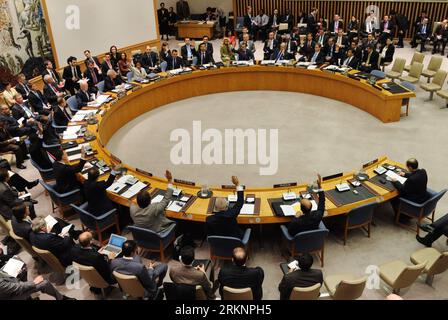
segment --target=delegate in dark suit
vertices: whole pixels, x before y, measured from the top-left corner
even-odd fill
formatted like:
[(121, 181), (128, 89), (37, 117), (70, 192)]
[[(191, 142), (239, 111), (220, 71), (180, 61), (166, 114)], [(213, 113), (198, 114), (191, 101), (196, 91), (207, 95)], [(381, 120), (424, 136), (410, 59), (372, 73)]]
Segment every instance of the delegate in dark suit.
[(198, 65), (202, 65), (212, 63), (214, 63), (214, 60), (212, 56), (207, 52), (198, 52), (197, 57), (197, 63)]
[(60, 91), (56, 87), (49, 84), (45, 84), (43, 93), (47, 101), (52, 105), (56, 105), (57, 103), (58, 95), (56, 94)]
[(96, 94), (98, 91), (97, 87), (96, 86), (99, 82), (103, 81), (103, 75), (99, 73), (97, 68), (93, 68), (93, 69), (88, 68), (85, 72), (85, 77), (89, 80), (88, 82), (89, 92), (92, 93)]
[(145, 52), (141, 57), (141, 62), (143, 67), (148, 70), (153, 70), (155, 67), (156, 69), (159, 62), (158, 56), (156, 52)]
[(294, 287), (298, 287), (303, 288), (312, 286), (318, 283), (323, 284), (323, 278), (322, 271), (317, 269), (310, 269), (306, 271), (299, 269), (286, 274), (285, 274), (281, 281), (279, 285), (280, 296), (280, 300), (289, 300), (291, 292)]
[(47, 106), (48, 102), (46, 98), (42, 93), (42, 92), (38, 90), (34, 91), (35, 90), (31, 91), (30, 92), (28, 96), (28, 101), (31, 107), (37, 112), (42, 115), (47, 115), (51, 112), (48, 110), (43, 108)]
[(89, 92), (85, 92), (81, 90), (76, 93), (76, 98), (79, 108), (85, 107), (87, 106), (89, 102), (93, 101), (93, 100), (90, 95)]
[(279, 49), (275, 49), (271, 56), (270, 57), (271, 60), (276, 60), (274, 61), (283, 60), (287, 60), (291, 59), (290, 55), (289, 53), (285, 51), (283, 52)]
[(241, 61), (247, 61), (254, 60), (254, 56), (252, 52), (250, 50), (244, 49), (246, 50), (240, 49), (239, 49), (237, 53), (238, 55), (238, 60)]
[(301, 46), (298, 53), (306, 57), (307, 60), (309, 61), (313, 55), (315, 50), (315, 42), (311, 40), (312, 41), (307, 41)]
[(30, 91), (30, 90), (29, 86), (25, 83), (26, 84), (23, 84), (19, 82), (20, 83), (17, 83), (15, 87), (16, 91), (22, 95), (25, 100), (28, 99), (28, 95)]
[(382, 56), (381, 59), (381, 63), (386, 62), (391, 62), (393, 61), (393, 57), (395, 52), (395, 46), (393, 44), (389, 44), (391, 45), (388, 45), (384, 54), (384, 59)]
[(61, 126), (67, 126), (69, 121), (70, 121), (70, 117), (67, 112), (66, 114), (59, 106), (54, 106), (53, 109), (53, 118), (56, 125)]
[(30, 235), (30, 241), (32, 245), (40, 249), (50, 251), (60, 261), (62, 265), (66, 267), (72, 264), (72, 260), (71, 253), (71, 249), (73, 245), (73, 241), (71, 237), (62, 237), (58, 235), (52, 233), (38, 232), (31, 232)]
[[(190, 61), (189, 63), (188, 56), (188, 52), (187, 45), (183, 45), (180, 50), (181, 52), (181, 56), (184, 61), (185, 64), (189, 65)], [(190, 46), (191, 57), (193, 57), (197, 56), (197, 52), (194, 46)]]
[(319, 201), (317, 210), (309, 212), (308, 214), (304, 214), (298, 217), (294, 217), (292, 221), (288, 224), (288, 232), (291, 236), (295, 236), (297, 234), (301, 232), (313, 230), (318, 229), (320, 223), (322, 219), (325, 209), (325, 194), (323, 190), (318, 193), (319, 197)]
[(105, 281), (109, 284), (115, 284), (116, 282), (111, 273), (110, 268), (110, 264), (107, 257), (101, 254), (96, 250), (92, 248), (84, 248), (79, 245), (74, 245), (71, 250), (71, 254), (73, 261), (78, 263), (82, 265), (94, 267)]
[(207, 235), (212, 236), (221, 236), (234, 237), (242, 239), (244, 233), (238, 225), (237, 218), (243, 206), (244, 202), (244, 191), (242, 189), (237, 191), (237, 201), (233, 207), (226, 210), (218, 212), (206, 218), (206, 225)]
[(404, 174), (407, 179), (404, 184), (397, 181), (393, 182), (394, 185), (398, 190), (400, 194), (400, 197), (402, 197), (413, 202), (419, 203), (423, 203), (428, 199), (427, 190), (427, 183), (428, 179), (427, 174), (425, 169), (417, 169), (416, 171)]
[[(66, 66), (63, 70), (63, 78), (65, 81), (65, 89), (67, 89), (72, 95), (75, 93), (75, 89), (79, 89), (79, 84), (76, 82), (79, 81), (82, 77), (82, 73), (80, 68), (77, 64), (75, 67), (74, 66), (75, 70), (74, 72), (71, 66)], [(75, 81), (74, 81), (73, 78), (79, 79)]]
[(18, 205), (23, 203), (23, 200), (19, 199), (17, 191), (13, 190), (8, 184), (4, 182), (0, 182), (0, 213), (6, 220), (10, 220), (12, 217), (12, 208), (13, 208)]
[(167, 70), (173, 70), (178, 68), (185, 67), (185, 64), (183, 59), (179, 57), (173, 58), (175, 57), (172, 57), (167, 59)]
[(104, 91), (106, 92), (114, 90), (116, 86), (123, 84), (123, 81), (120, 76), (118, 76), (114, 79), (113, 79), (108, 76), (107, 76), (104, 81), (105, 81)]
[(5, 127), (8, 133), (13, 137), (18, 137), (30, 135), (35, 131), (32, 128), (28, 127), (21, 126), (15, 118), (10, 115), (9, 116), (2, 114), (0, 116), (0, 120), (4, 121), (5, 123)]
[(83, 168), (86, 161), (81, 159), (78, 164), (74, 165), (68, 165), (57, 161), (53, 162), (53, 169), (54, 175), (56, 182), (56, 191), (60, 193), (65, 193), (73, 190), (79, 188), (81, 189), (82, 186), (76, 177), (76, 174), (80, 172)]
[(346, 66), (355, 69), (357, 69), (359, 64), (359, 60), (354, 56), (352, 56), (350, 57), (346, 56), (340, 60), (340, 65), (342, 66)]
[(30, 242), (30, 235), (32, 231), (31, 226), (31, 221), (27, 220), (18, 221), (16, 217), (12, 216), (11, 222), (12, 228), (14, 232), (17, 236), (21, 237), (27, 241)]
[(226, 286), (233, 288), (251, 288), (254, 300), (261, 300), (263, 295), (262, 285), (264, 278), (264, 271), (260, 267), (250, 268), (243, 266), (238, 266), (233, 264), (231, 265), (223, 266), (219, 273), (218, 278), (220, 285), (220, 292), (221, 298), (223, 295), (223, 287)]
[(83, 187), (86, 200), (88, 201), (87, 211), (95, 216), (99, 216), (115, 208), (111, 200), (107, 197), (106, 189), (112, 185), (116, 176), (114, 174), (110, 174), (107, 180), (103, 181), (96, 181), (86, 180)]

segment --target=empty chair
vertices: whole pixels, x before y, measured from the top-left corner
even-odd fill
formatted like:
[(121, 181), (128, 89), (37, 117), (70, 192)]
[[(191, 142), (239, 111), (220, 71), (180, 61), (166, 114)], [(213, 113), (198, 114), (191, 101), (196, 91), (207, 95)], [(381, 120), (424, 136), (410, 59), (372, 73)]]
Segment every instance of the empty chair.
[(370, 238), (370, 233), (372, 220), (374, 211), (378, 204), (374, 202), (354, 208), (348, 212), (345, 216), (344, 239), (344, 244), (345, 246), (349, 230), (360, 228), (367, 232), (368, 237)]
[(405, 263), (399, 260), (395, 260), (384, 264), (379, 266), (379, 271), (380, 277), (386, 284), (390, 286), (395, 294), (399, 294), (400, 289), (406, 288), (412, 285), (418, 277), (423, 271), (425, 267), (426, 261), (422, 263), (415, 265), (409, 266)]
[(402, 76), (406, 61), (405, 59), (401, 58), (395, 58), (394, 62), (393, 63), (392, 68), (390, 71), (386, 72), (386, 77), (390, 78), (393, 81), (401, 76)]
[(50, 195), (52, 202), (52, 206), (53, 212), (58, 209), (62, 217), (70, 208), (70, 204), (79, 203), (81, 199), (81, 194), (80, 189), (76, 189), (69, 192), (63, 194), (59, 193), (54, 189), (54, 185), (49, 184), (41, 180), (39, 181), (41, 184)]
[(372, 70), (370, 74), (373, 76), (374, 76), (379, 79), (384, 79), (386, 77), (385, 73), (379, 70)]
[(66, 269), (61, 263), (58, 258), (55, 257), (50, 251), (46, 250), (40, 249), (34, 246), (32, 246), (32, 248), (38, 255), (41, 259), (47, 263), (56, 274), (58, 274), (64, 278), (65, 278), (65, 273)]
[(427, 285), (432, 285), (433, 279), (435, 275), (440, 274), (444, 272), (448, 269), (448, 250), (442, 253), (437, 250), (433, 248), (424, 248), (414, 252), (411, 256), (410, 259), (413, 264), (418, 265), (424, 263), (426, 260), (426, 264), (423, 273), (427, 274), (426, 281)]
[(406, 225), (400, 223), (400, 215), (402, 214), (407, 216), (411, 218), (417, 219), (418, 224), (416, 229), (410, 229), (419, 234), (419, 223), (425, 218), (429, 218), (433, 223), (434, 219), (434, 216), (437, 203), (443, 196), (446, 193), (447, 189), (437, 192), (428, 188), (427, 190), (428, 196), (428, 200), (423, 203), (416, 203), (401, 197), (398, 199), (400, 200), (398, 210), (395, 219), (396, 224), (400, 225), (407, 228), (411, 228)]
[(291, 292), (290, 296), (290, 300), (316, 300), (319, 298), (321, 285), (320, 283), (316, 283), (315, 285), (308, 287), (294, 287)]
[(223, 291), (223, 300), (253, 300), (253, 296), (251, 288), (243, 288), (241, 289), (231, 288), (227, 286), (224, 286)]
[(427, 69), (424, 69), (422, 72), (422, 76), (427, 78), (427, 82), (429, 83), (431, 78), (435, 76), (437, 72), (438, 71), (439, 71), (442, 64), (443, 58), (443, 57), (432, 56), (428, 65)]
[(415, 62), (422, 63), (423, 63), (425, 55), (421, 53), (417, 52), (414, 52), (413, 57), (412, 57), (410, 65), (405, 65), (404, 70), (408, 72), (410, 71), (411, 67)]
[(145, 290), (141, 283), (137, 277), (133, 275), (127, 275), (120, 273), (116, 271), (113, 271), (113, 275), (117, 281), (123, 293), (126, 297), (130, 297), (138, 299), (143, 299), (145, 296)]
[(38, 255), (33, 249), (31, 245), (28, 241), (21, 237), (17, 236), (14, 232), (12, 228), (11, 229), (9, 232), (9, 234), (13, 240), (14, 239), (22, 248), (22, 249), (29, 253), (33, 258), (37, 258), (38, 256)]
[(318, 257), (320, 258), (322, 268), (324, 265), (324, 247), (325, 239), (329, 232), (325, 226), (323, 222), (321, 222), (318, 229), (299, 233), (297, 235), (293, 236), (290, 235), (286, 226), (282, 225), (280, 226), (282, 233), (284, 239), (288, 245), (287, 249), (288, 249), (292, 257), (294, 257), (301, 253), (318, 253)]
[(33, 166), (38, 170), (41, 177), (43, 181), (47, 183), (53, 181), (54, 181), (54, 173), (52, 168), (46, 169), (41, 168), (38, 164), (31, 159), (30, 161)]
[(324, 278), (324, 284), (328, 292), (332, 299), (337, 300), (355, 300), (359, 298), (362, 294), (364, 290), (367, 278), (365, 276), (361, 277), (353, 275), (347, 274), (341, 274), (337, 275), (328, 276)]
[(430, 95), (429, 100), (432, 100), (434, 92), (436, 92), (442, 89), (443, 85), (444, 82), (447, 76), (447, 72), (443, 70), (438, 70), (435, 74), (431, 83), (421, 84), (420, 87), (424, 90), (430, 92)]
[(237, 247), (243, 247), (247, 249), (250, 237), (251, 232), (251, 228), (247, 228), (242, 239), (237, 238), (233, 237), (217, 236), (208, 236), (207, 240), (210, 246), (210, 256), (212, 261), (216, 261), (218, 259), (228, 260), (232, 260), (233, 253), (233, 249)]
[(160, 252), (160, 259), (163, 263), (167, 260), (165, 254), (165, 250), (174, 242), (175, 238), (175, 231), (176, 225), (172, 224), (169, 228), (159, 233), (154, 232), (151, 230), (138, 227), (134, 226), (129, 226), (128, 229), (132, 234), (134, 239), (137, 243), (138, 247), (145, 253), (146, 251), (153, 252)]
[(406, 81), (412, 83), (416, 83), (419, 81), (423, 68), (423, 64), (418, 62), (415, 62), (411, 67), (407, 76), (401, 76), (398, 78), (402, 81)]
[(98, 288), (101, 289), (102, 297), (104, 299), (106, 299), (106, 295), (105, 291), (109, 286), (109, 285), (94, 267), (82, 265), (75, 262), (73, 262), (73, 266), (77, 269), (78, 269), (81, 277), (88, 283), (90, 287)]
[[(404, 81), (399, 83), (401, 84), (400, 85), (411, 91), (414, 91), (414, 93), (416, 89), (414, 84)], [(402, 106), (405, 106), (406, 108), (406, 116), (408, 116), (409, 111), (409, 107), (410, 99), (408, 98), (404, 98), (406, 99), (402, 99)]]
[(72, 204), (69, 205), (79, 214), (82, 225), (83, 230), (88, 229), (95, 235), (98, 237), (98, 241), (102, 244), (108, 241), (108, 238), (103, 238), (103, 232), (113, 227), (115, 228), (118, 234), (120, 234), (119, 222), (118, 221), (117, 210), (113, 209), (98, 216), (93, 215), (87, 211), (86, 211), (88, 203), (87, 202), (79, 206)]
[(77, 102), (77, 98), (75, 95), (70, 97), (66, 101), (69, 108), (73, 114), (77, 112), (79, 109), (78, 100)]
[(96, 85), (97, 88), (99, 93), (103, 93), (104, 91), (105, 84), (104, 80), (99, 82)]

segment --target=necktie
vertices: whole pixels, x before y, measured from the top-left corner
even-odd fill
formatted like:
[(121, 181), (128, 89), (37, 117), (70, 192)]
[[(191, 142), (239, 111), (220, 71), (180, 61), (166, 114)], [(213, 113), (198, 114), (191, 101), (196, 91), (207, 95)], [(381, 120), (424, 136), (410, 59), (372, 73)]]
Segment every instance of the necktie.
[(40, 96), (37, 92), (32, 92), (39, 100), (42, 104), (43, 106), (44, 104), (44, 102)]
[(22, 84), (22, 86), (24, 89), (27, 95), (29, 94), (30, 90), (29, 90), (27, 85), (26, 84)]
[(74, 67), (72, 67), (72, 73), (75, 78), (77, 78), (76, 68)]
[(110, 61), (107, 61), (108, 68), (111, 69), (112, 69), (112, 65), (111, 65)]
[(422, 33), (424, 34), (426, 30), (426, 26), (424, 25), (422, 29)]
[(371, 51), (368, 55), (368, 57), (366, 63), (368, 66), (370, 63)]
[(33, 118), (33, 114), (29, 108), (24, 105), (20, 105), (23, 111), (24, 111), (28, 118)]
[(84, 91), (85, 96), (86, 96), (88, 101), (90, 101), (90, 97), (88, 93), (89, 92)]
[(93, 83), (96, 84), (97, 84), (98, 80), (97, 82), (96, 72), (95, 74), (95, 69), (91, 69), (90, 71), (92, 76)]
[(53, 85), (55, 84), (51, 84), (50, 87), (55, 94), (56, 94), (60, 91)]
[(64, 114), (68, 120), (71, 120), (71, 117), (68, 113), (64, 107), (62, 110)]
[(50, 73), (51, 71), (51, 75), (56, 82), (57, 80), (57, 79), (55, 74), (51, 69)]
[(206, 54), (202, 53), (202, 57), (201, 61), (202, 63), (200, 64), (204, 64), (205, 59), (205, 55)]
[(176, 69), (176, 64), (175, 60), (176, 60), (174, 57), (173, 62), (173, 69)]

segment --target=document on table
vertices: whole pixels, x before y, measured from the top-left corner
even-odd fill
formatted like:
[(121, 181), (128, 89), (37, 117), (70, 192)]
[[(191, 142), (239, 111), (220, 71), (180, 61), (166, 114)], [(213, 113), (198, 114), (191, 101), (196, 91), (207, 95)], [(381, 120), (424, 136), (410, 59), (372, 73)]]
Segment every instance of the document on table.
[(244, 204), (240, 212), (240, 214), (253, 215), (254, 213), (255, 205), (253, 204)]
[(133, 185), (120, 196), (124, 196), (122, 197), (129, 199), (133, 197), (142, 190), (148, 186), (144, 183), (139, 181)]
[(172, 202), (168, 205), (167, 210), (175, 212), (180, 212), (182, 209), (184, 205), (184, 203), (183, 202), (175, 201), (170, 201)]
[(24, 265), (24, 262), (14, 258), (12, 258), (8, 260), (8, 261), (4, 266), (2, 269), (2, 271), (6, 273), (12, 277), (16, 278), (22, 269)]
[(158, 203), (162, 201), (164, 197), (163, 195), (158, 195), (152, 199), (151, 202), (152, 203)]
[(45, 220), (47, 228), (47, 231), (50, 232), (54, 226), (54, 225), (58, 223), (58, 222), (53, 216), (49, 215), (43, 220)]
[(406, 182), (407, 178), (401, 176), (393, 171), (389, 170), (386, 172), (386, 176), (391, 179), (394, 180), (396, 180), (402, 184), (404, 184)]
[(88, 107), (98, 107), (105, 103), (109, 97), (109, 95), (100, 94), (96, 99), (97, 100), (88, 103)]
[(281, 208), (284, 215), (285, 216), (295, 216), (296, 214), (296, 212), (292, 205), (280, 205), (280, 209)]

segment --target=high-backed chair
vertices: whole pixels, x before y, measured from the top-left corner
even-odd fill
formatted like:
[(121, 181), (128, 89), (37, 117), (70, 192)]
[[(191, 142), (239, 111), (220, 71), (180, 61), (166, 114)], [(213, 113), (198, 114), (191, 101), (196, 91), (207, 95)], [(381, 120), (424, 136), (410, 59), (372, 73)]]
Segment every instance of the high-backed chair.
[(103, 93), (104, 92), (105, 84), (104, 80), (99, 82), (96, 85), (97, 88), (99, 93)]
[(37, 253), (39, 257), (49, 265), (54, 272), (65, 278), (65, 273), (66, 269), (61, 263), (58, 258), (55, 257), (50, 251), (46, 250), (40, 249), (32, 245), (32, 249)]
[(418, 53), (420, 52), (415, 51), (412, 58), (410, 63), (409, 65), (405, 65), (404, 70), (408, 72), (410, 71), (412, 65), (416, 62), (424, 64), (423, 63), (425, 55), (422, 53)]
[(320, 259), (322, 268), (324, 265), (324, 247), (325, 239), (329, 232), (329, 231), (325, 226), (323, 222), (321, 222), (318, 229), (309, 231), (301, 232), (294, 236), (290, 235), (286, 226), (282, 225), (280, 226), (284, 241), (288, 244), (287, 250), (288, 249), (292, 257), (296, 257), (298, 254), (305, 253), (317, 253)]
[(10, 229), (9, 234), (13, 240), (14, 239), (22, 248), (22, 249), (29, 253), (33, 258), (38, 258), (38, 254), (34, 251), (30, 243), (25, 239), (16, 235), (13, 230), (12, 227), (11, 230)]
[[(415, 92), (416, 89), (414, 84), (404, 81), (399, 83), (401, 84), (400, 85), (411, 91)], [(405, 106), (406, 108), (406, 115), (407, 117), (409, 113), (409, 109), (410, 99), (408, 98), (404, 98), (406, 99), (402, 99), (402, 106)]]
[(362, 294), (364, 290), (367, 278), (365, 276), (361, 277), (349, 274), (340, 274), (338, 275), (334, 275), (328, 276), (324, 278), (324, 284), (331, 298), (335, 300), (355, 300), (359, 298)]
[(8, 233), (12, 230), (11, 226), (11, 222), (10, 220), (6, 220), (0, 213), (0, 227), (7, 233)]
[(129, 71), (126, 75), (126, 78), (128, 83), (132, 82), (134, 74), (133, 71)]
[(41, 168), (38, 164), (31, 159), (30, 161), (33, 166), (38, 170), (41, 177), (43, 181), (47, 183), (50, 182), (54, 181), (54, 173), (52, 168), (46, 169)]
[(196, 287), (193, 285), (181, 284), (169, 282), (164, 282), (163, 287), (166, 298), (168, 301), (173, 300), (196, 300)]
[(386, 284), (390, 286), (395, 294), (399, 294), (400, 290), (411, 286), (423, 271), (426, 265), (426, 261), (420, 264), (409, 266), (405, 263), (399, 260), (395, 260), (384, 264), (379, 266), (379, 273), (380, 277)]
[(427, 68), (422, 71), (422, 76), (427, 78), (427, 83), (429, 83), (431, 78), (435, 76), (437, 72), (438, 71), (439, 71), (443, 61), (443, 57), (433, 56), (432, 55)]
[(417, 265), (427, 262), (423, 271), (427, 276), (426, 279), (426, 283), (431, 286), (435, 275), (440, 274), (444, 272), (448, 269), (448, 251), (440, 252), (434, 248), (423, 248), (412, 253), (410, 259), (413, 264)]
[(210, 246), (210, 254), (212, 262), (218, 259), (227, 260), (232, 260), (233, 253), (233, 249), (237, 247), (243, 247), (247, 249), (250, 238), (251, 232), (251, 228), (247, 228), (242, 239), (237, 238), (233, 237), (217, 236), (208, 236), (207, 240)]
[(435, 92), (436, 92), (442, 89), (444, 82), (445, 81), (447, 76), (447, 72), (443, 70), (439, 69), (435, 74), (431, 83), (421, 84), (420, 87), (424, 90), (430, 92), (430, 95), (429, 100), (433, 100), (434, 91)]
[(447, 108), (448, 106), (448, 89), (444, 89), (446, 90), (440, 90), (436, 92), (438, 96), (446, 100)]
[(175, 231), (176, 225), (172, 224), (169, 228), (160, 233), (153, 232), (152, 230), (142, 228), (134, 226), (129, 226), (128, 229), (132, 234), (134, 239), (139, 247), (143, 252), (143, 254), (148, 251), (151, 252), (159, 252), (161, 261), (167, 261), (165, 254), (166, 248), (170, 246), (174, 242), (175, 238)]
[(228, 300), (232, 301), (241, 300), (253, 300), (253, 296), (251, 288), (246, 288), (238, 289), (225, 286), (224, 285), (223, 292), (223, 300)]
[(423, 64), (418, 62), (415, 62), (415, 63), (411, 65), (411, 67), (407, 76), (401, 76), (398, 78), (402, 81), (406, 81), (412, 83), (416, 83), (419, 81), (423, 68)]
[[(420, 204), (411, 201), (400, 197), (398, 211), (396, 215), (395, 220), (396, 224), (400, 225), (406, 228), (409, 228), (419, 234), (419, 223), (425, 218), (429, 218), (433, 223), (434, 219), (434, 216), (437, 203), (443, 196), (446, 193), (447, 189), (437, 192), (428, 188), (427, 190), (428, 196), (428, 200)], [(400, 216), (402, 214), (407, 216), (411, 218), (417, 219), (417, 226), (415, 230), (406, 225), (400, 223)]]
[(52, 118), (51, 123), (51, 124), (53, 128), (57, 133), (61, 133), (67, 129), (67, 126), (61, 126), (56, 124), (54, 118)]
[(101, 289), (102, 297), (104, 299), (106, 299), (106, 295), (105, 288), (106, 290), (109, 286), (109, 285), (105, 279), (101, 276), (95, 268), (91, 266), (87, 266), (73, 262), (73, 266), (77, 269), (79, 270), (80, 275), (89, 285), (91, 287), (97, 288)]
[(316, 283), (315, 285), (307, 287), (294, 287), (291, 292), (290, 296), (290, 300), (316, 300), (319, 298), (321, 285), (320, 283)]
[(63, 217), (70, 207), (70, 204), (79, 203), (81, 200), (81, 193), (80, 189), (76, 189), (69, 192), (63, 194), (59, 193), (55, 190), (54, 185), (49, 184), (41, 180), (39, 181), (44, 188), (50, 195), (52, 201), (52, 205), (53, 213), (57, 208)]
[(83, 230), (88, 229), (90, 230), (98, 237), (98, 241), (102, 244), (108, 241), (108, 238), (104, 238), (103, 235), (104, 231), (114, 227), (116, 230), (117, 234), (120, 234), (119, 221), (118, 222), (117, 210), (115, 208), (99, 216), (96, 216), (90, 213), (86, 210), (88, 205), (89, 204), (85, 203), (80, 206), (74, 204), (70, 204), (74, 211), (78, 213), (81, 221)]
[(395, 58), (391, 69), (390, 71), (386, 72), (386, 77), (392, 79), (392, 81), (396, 81), (394, 80), (397, 79), (401, 76), (402, 76), (406, 61), (405, 59), (396, 57), (398, 58)]
[(373, 70), (369, 73), (373, 76), (374, 76), (379, 79), (384, 79), (386, 76), (384, 72), (379, 70)]
[(113, 275), (117, 281), (123, 293), (126, 297), (130, 297), (138, 299), (143, 299), (145, 296), (145, 290), (140, 281), (136, 276), (132, 275), (127, 275), (120, 273), (116, 271), (113, 271)]
[(345, 215), (344, 234), (344, 244), (345, 246), (349, 230), (361, 228), (365, 231), (370, 239), (370, 233), (372, 220), (374, 211), (377, 206), (377, 202), (373, 202), (368, 204), (362, 205), (352, 209)]
[(77, 98), (75, 95), (70, 97), (66, 101), (69, 108), (73, 114), (77, 112), (79, 109), (78, 100), (77, 102)]

